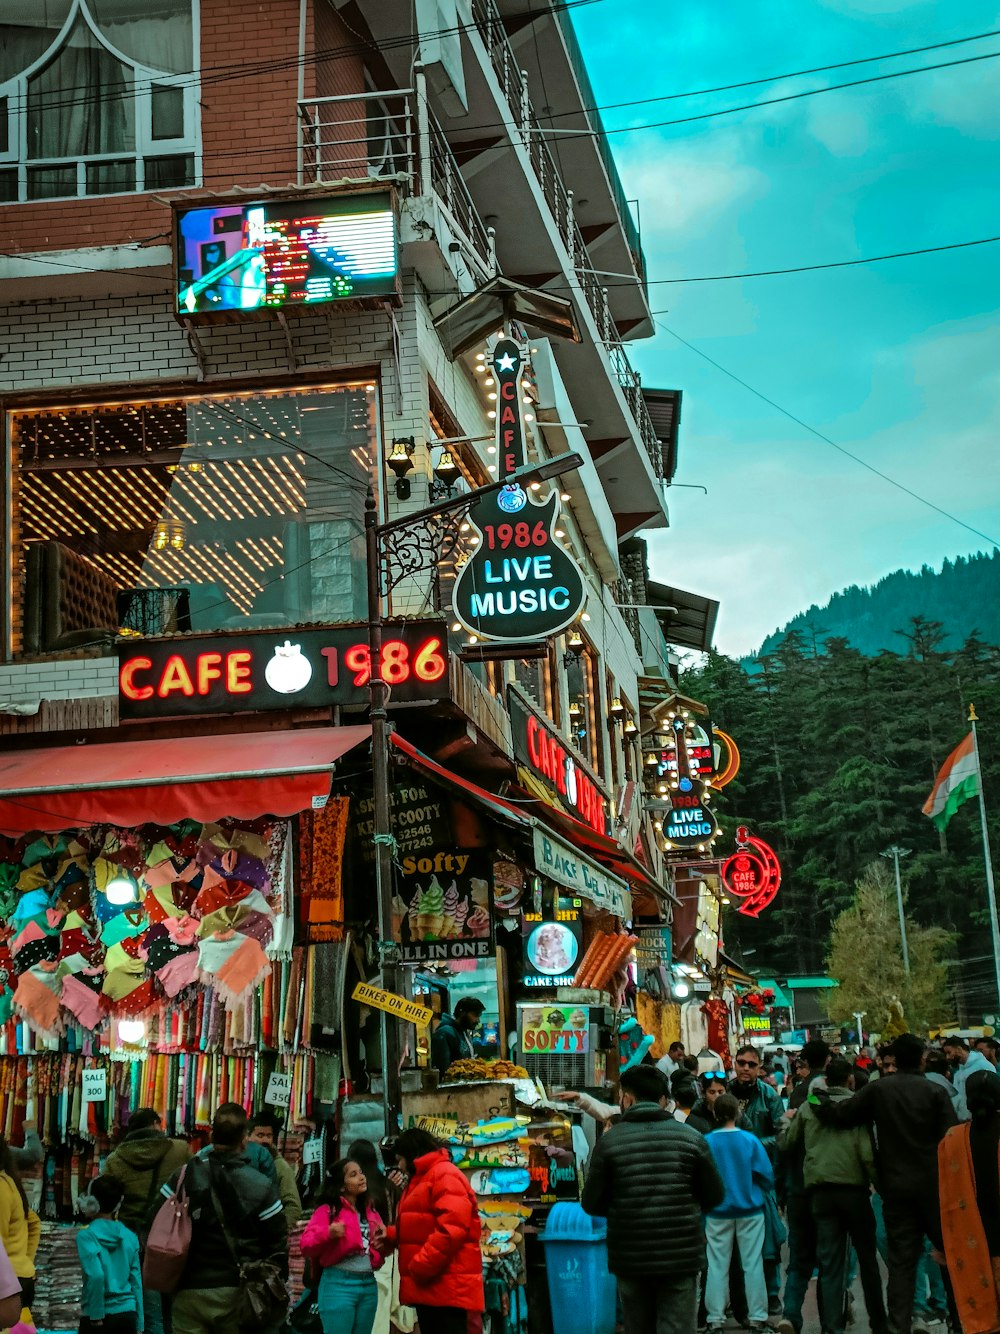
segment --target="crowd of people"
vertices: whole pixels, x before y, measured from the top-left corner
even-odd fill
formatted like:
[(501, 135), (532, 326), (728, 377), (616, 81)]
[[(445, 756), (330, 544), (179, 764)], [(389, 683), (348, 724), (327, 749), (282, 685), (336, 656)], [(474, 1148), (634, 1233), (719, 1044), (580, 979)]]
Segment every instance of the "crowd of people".
[[(479, 1334), (484, 1298), (478, 1205), (470, 1184), (441, 1143), (422, 1129), (408, 1129), (393, 1141), (388, 1166), (373, 1143), (360, 1139), (328, 1170), (320, 1197), (306, 1221), (294, 1170), (277, 1151), (277, 1127), (270, 1112), (251, 1118), (240, 1104), (226, 1102), (214, 1115), (209, 1143), (198, 1152), (165, 1134), (157, 1112), (144, 1108), (133, 1112), (122, 1140), (81, 1199), (77, 1246), (82, 1274), (80, 1334), (329, 1334), (388, 1334), (391, 1324), (405, 1334), (419, 1322), (420, 1334)], [(0, 1141), (0, 1330), (29, 1328), (40, 1223), (24, 1192), (14, 1150)], [(289, 1312), (287, 1288), (290, 1231), (298, 1226), (298, 1246), (306, 1263), (304, 1294)], [(27, 1161), (39, 1161), (29, 1140)]]
[[(737, 1051), (731, 1075), (673, 1045), (665, 1058), (622, 1071), (617, 1107), (572, 1092), (561, 1096), (604, 1123), (586, 1167), (581, 1204), (588, 1213), (607, 1219), (608, 1266), (617, 1278), (625, 1334), (716, 1334), (732, 1318), (752, 1333), (802, 1334), (804, 1301), (814, 1275), (822, 1334), (846, 1334), (855, 1276), (859, 1278), (872, 1334), (924, 1334), (935, 1320), (962, 1334), (992, 1334), (1000, 1324), (1000, 1047), (990, 1038), (971, 1048), (958, 1037), (934, 1047), (905, 1033), (883, 1048), (848, 1057), (816, 1040), (795, 1056), (764, 1058), (753, 1045)], [(477, 1199), (448, 1148), (423, 1129), (409, 1129), (381, 1149), (362, 1139), (328, 1169), (320, 1197), (304, 1210), (294, 1171), (277, 1150), (278, 1128), (270, 1111), (250, 1118), (242, 1106), (226, 1102), (214, 1114), (210, 1142), (198, 1151), (165, 1134), (157, 1112), (140, 1108), (80, 1202), (81, 1334), (280, 1334), (388, 1334), (390, 1328), (427, 1334), (478, 1334), (485, 1305)], [(21, 1183), (20, 1168), (41, 1159), (41, 1147), (30, 1126), (22, 1150), (0, 1143), (0, 1329), (30, 1320), (40, 1225)], [(290, 1313), (286, 1284), (291, 1230), (306, 1263), (304, 1296)], [(889, 1271), (884, 1289), (879, 1255)]]
[[(780, 1051), (766, 1059), (749, 1044), (735, 1054), (733, 1076), (704, 1068), (676, 1042), (661, 1062), (637, 1066), (622, 1073), (619, 1110), (575, 1094), (565, 1095), (606, 1124), (592, 1157), (581, 1203), (588, 1212), (608, 1218), (609, 1266), (618, 1279), (626, 1334), (691, 1334), (721, 1330), (730, 1316), (754, 1334), (773, 1326), (781, 1334), (802, 1334), (804, 1301), (814, 1275), (822, 1334), (843, 1334), (853, 1316), (851, 1288), (859, 1277), (872, 1334), (924, 1334), (934, 1322), (962, 1334), (987, 1334), (1000, 1327), (1000, 1045), (989, 1037), (972, 1047), (955, 1036), (934, 1047), (910, 1033), (883, 1047), (848, 1057), (812, 1040), (791, 1060)], [(884, 1289), (878, 1256), (889, 1273)], [(780, 1261), (786, 1240), (784, 1283)]]

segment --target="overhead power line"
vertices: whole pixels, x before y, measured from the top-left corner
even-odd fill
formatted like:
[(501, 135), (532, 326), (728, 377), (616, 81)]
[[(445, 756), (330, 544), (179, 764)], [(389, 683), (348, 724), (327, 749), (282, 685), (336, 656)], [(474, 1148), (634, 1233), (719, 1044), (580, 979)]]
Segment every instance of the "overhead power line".
[(803, 90), (734, 107), (705, 112), (675, 119), (607, 129), (599, 133), (588, 131), (579, 131), (579, 137), (601, 137), (668, 127), (702, 121), (768, 106), (780, 104), (842, 90), (880, 83), (891, 80), (994, 59), (1000, 57), (1000, 51), (876, 75), (814, 89)]
[(654, 321), (658, 327), (714, 367), (724, 375), (822, 442), (926, 507), (994, 546), (1000, 546), (1000, 539), (994, 538), (962, 520), (952, 513), (922, 495), (837, 442), (728, 369), (697, 346), (660, 321)]

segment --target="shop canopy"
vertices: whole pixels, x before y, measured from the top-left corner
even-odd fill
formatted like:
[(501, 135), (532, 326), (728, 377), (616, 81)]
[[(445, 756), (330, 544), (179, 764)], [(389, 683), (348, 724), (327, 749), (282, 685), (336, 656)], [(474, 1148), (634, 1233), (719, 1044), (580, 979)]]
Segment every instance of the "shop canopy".
[[(491, 793), (440, 765), (394, 732), (390, 739), (393, 746), (429, 775), (452, 787), (457, 794), (471, 800), (503, 823), (528, 830), (548, 824), (580, 849), (590, 853), (598, 864), (629, 883), (635, 905), (641, 911), (653, 915), (657, 901), (669, 901), (671, 897), (638, 860), (614, 841), (549, 805), (532, 797), (517, 805)], [(544, 818), (540, 820), (520, 807), (531, 805)], [(642, 897), (636, 901), (636, 892)]]
[(16, 836), (30, 831), (53, 832), (105, 823), (128, 828), (150, 822), (166, 826), (188, 818), (202, 822), (223, 818), (250, 819), (265, 815), (287, 817), (309, 808), (329, 795), (331, 770), (336, 760), (370, 736), (369, 725), (163, 738), (149, 740), (61, 746), (10, 752), (0, 755), (0, 833)]

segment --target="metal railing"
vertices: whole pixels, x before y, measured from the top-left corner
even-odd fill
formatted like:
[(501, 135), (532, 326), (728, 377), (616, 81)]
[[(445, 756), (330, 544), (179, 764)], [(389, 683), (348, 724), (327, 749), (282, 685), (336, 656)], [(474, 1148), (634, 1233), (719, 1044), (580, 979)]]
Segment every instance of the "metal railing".
[(640, 376), (630, 367), (611, 314), (606, 289), (591, 266), (585, 243), (574, 215), (572, 191), (567, 188), (535, 117), (527, 85), (529, 76), (519, 66), (494, 0), (472, 0), (473, 18), (513, 117), (514, 124), (561, 238), (582, 293), (593, 315), (612, 370), (623, 392), (658, 480), (663, 480), (662, 450), (641, 392)]
[(406, 195), (417, 196), (432, 190), (491, 275), (496, 272), (495, 252), (491, 234), (480, 217), (447, 140), (427, 106), (422, 74), (418, 73), (415, 88), (309, 99), (299, 102), (299, 171), (301, 183), (349, 181), (393, 182)]

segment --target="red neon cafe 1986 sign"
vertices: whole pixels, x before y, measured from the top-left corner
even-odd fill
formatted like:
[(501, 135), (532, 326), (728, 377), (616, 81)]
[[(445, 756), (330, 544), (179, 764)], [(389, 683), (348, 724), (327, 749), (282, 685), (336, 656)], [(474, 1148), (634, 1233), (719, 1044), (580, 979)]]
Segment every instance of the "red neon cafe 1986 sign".
[[(135, 642), (119, 645), (119, 704), (122, 718), (134, 718), (367, 703), (371, 669), (366, 626), (339, 626), (321, 630), (283, 629), (264, 633)], [(442, 622), (411, 622), (385, 627), (380, 673), (397, 701), (440, 697), (448, 695), (448, 665), (446, 629)]]

